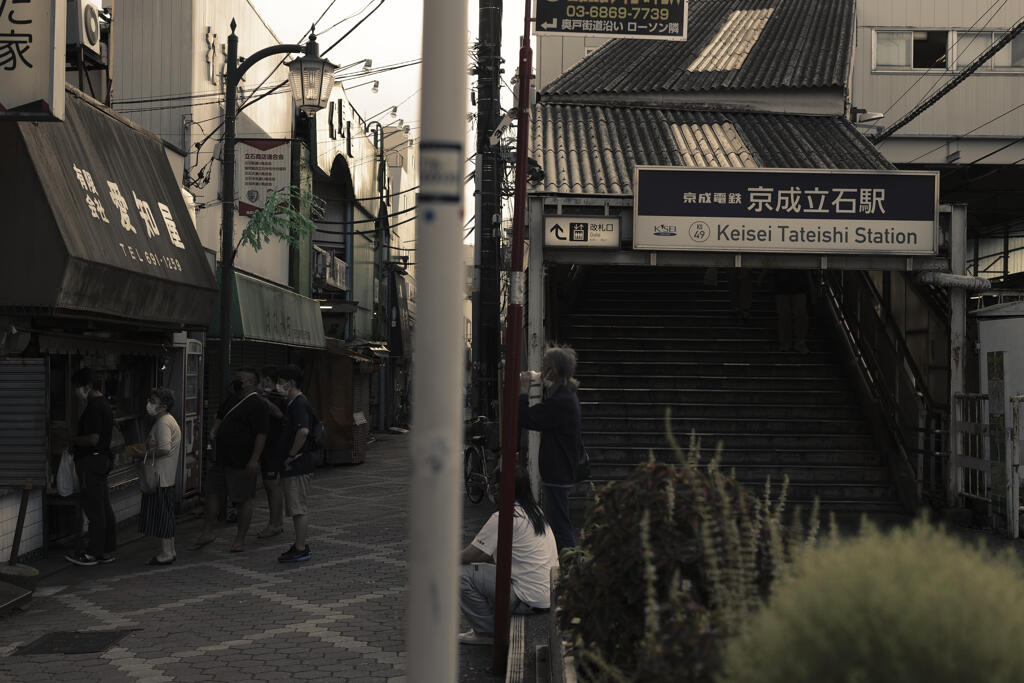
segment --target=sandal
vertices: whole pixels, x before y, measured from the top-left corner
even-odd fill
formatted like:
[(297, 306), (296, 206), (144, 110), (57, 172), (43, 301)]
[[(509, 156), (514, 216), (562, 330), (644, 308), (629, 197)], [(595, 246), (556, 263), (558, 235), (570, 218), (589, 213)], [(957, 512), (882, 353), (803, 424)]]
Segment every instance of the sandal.
[(256, 537), (260, 539), (266, 539), (274, 537), (283, 533), (283, 527), (271, 528), (268, 527), (257, 532)]
[(230, 547), (229, 552), (234, 553), (239, 553), (244, 552), (244, 545), (235, 544)]
[(176, 556), (172, 556), (170, 560), (164, 561), (159, 560), (157, 556), (153, 556), (146, 564), (148, 566), (161, 566), (173, 564), (176, 560)]
[(212, 537), (208, 539), (198, 539), (189, 546), (189, 550), (196, 551), (200, 550), (213, 542), (216, 539)]

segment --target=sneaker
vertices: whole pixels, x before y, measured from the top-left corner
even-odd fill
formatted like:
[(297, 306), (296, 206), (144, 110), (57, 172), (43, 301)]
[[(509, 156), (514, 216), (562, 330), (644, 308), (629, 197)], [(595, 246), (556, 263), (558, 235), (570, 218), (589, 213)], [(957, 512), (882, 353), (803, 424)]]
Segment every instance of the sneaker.
[(79, 566), (96, 566), (100, 561), (95, 557), (83, 551), (75, 555), (65, 555), (65, 560)]
[(111, 553), (110, 553), (99, 556), (97, 559), (100, 564), (108, 564), (112, 563), (116, 560), (116, 556)]
[(280, 555), (278, 559), (280, 563), (302, 562), (311, 559), (311, 552), (308, 544), (301, 552), (293, 544), (288, 550)]
[(493, 636), (486, 635), (478, 633), (475, 630), (471, 629), (469, 631), (458, 634), (458, 642), (462, 644), (473, 645), (493, 645)]

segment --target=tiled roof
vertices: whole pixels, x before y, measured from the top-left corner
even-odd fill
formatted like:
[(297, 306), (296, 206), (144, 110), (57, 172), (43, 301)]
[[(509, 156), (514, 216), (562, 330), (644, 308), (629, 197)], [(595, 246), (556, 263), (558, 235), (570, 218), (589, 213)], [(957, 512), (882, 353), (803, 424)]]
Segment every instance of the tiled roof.
[(531, 190), (546, 193), (631, 195), (634, 166), (638, 165), (668, 165), (694, 167), (889, 169), (894, 168), (849, 122), (841, 117), (681, 110), (540, 103), (533, 111), (530, 156), (541, 165), (546, 177)]
[(664, 94), (743, 89), (844, 87), (851, 58), (854, 0), (691, 0), (687, 41), (613, 39), (548, 85), (541, 94), (542, 100), (575, 95), (621, 95)]

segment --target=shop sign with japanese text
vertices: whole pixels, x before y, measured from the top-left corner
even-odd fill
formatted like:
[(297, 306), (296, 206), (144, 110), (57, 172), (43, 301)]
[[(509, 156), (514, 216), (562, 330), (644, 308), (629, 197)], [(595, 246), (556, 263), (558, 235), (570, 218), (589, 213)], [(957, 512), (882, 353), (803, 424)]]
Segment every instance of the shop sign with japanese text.
[(287, 139), (250, 139), (236, 141), (236, 185), (238, 189), (238, 210), (240, 216), (251, 216), (265, 205), (272, 192), (277, 192), (287, 199), (289, 195), (287, 191), (291, 184), (291, 141)]
[(839, 254), (934, 255), (938, 247), (938, 173), (923, 171), (870, 171), (766, 169), (696, 169), (672, 167), (637, 167), (634, 180), (634, 249), (746, 252), (786, 252)]
[(535, 29), (538, 34), (564, 34), (585, 36), (622, 37), (669, 40), (687, 40), (688, 0), (535, 0)]
[(618, 248), (620, 240), (620, 220), (618, 216), (600, 216), (596, 217), (565, 215), (545, 217), (544, 231), (545, 231), (544, 243), (545, 247), (561, 247)]
[(64, 120), (66, 0), (0, 0), (0, 119), (37, 120)]

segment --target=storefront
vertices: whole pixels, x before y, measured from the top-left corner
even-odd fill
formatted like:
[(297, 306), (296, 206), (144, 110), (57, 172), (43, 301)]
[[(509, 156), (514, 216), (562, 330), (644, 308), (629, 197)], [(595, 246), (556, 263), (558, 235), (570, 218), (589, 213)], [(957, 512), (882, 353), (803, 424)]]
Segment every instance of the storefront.
[[(20, 487), (31, 478), (33, 491), (20, 552), (26, 553), (78, 530), (75, 509), (53, 491), (53, 474), (83, 407), (69, 385), (70, 375), (83, 366), (93, 370), (114, 411), (112, 499), (118, 520), (138, 514), (138, 496), (134, 467), (125, 456), (125, 446), (144, 441), (149, 425), (144, 406), (153, 386), (172, 386), (178, 399), (174, 412), (183, 429), (185, 451), (179, 476), (179, 494), (184, 497), (198, 488), (199, 452), (192, 434), (202, 434), (199, 412), (203, 354), (203, 333), (216, 297), (216, 284), (161, 140), (69, 86), (64, 123), (0, 123), (0, 149), (9, 150), (0, 169), (0, 192), (5, 208), (5, 226), (0, 232), (0, 328), (0, 404), (9, 407), (0, 414), (0, 487)], [(0, 518), (10, 530), (17, 513), (17, 495), (0, 495)], [(10, 548), (11, 535), (0, 535), (0, 554)]]

